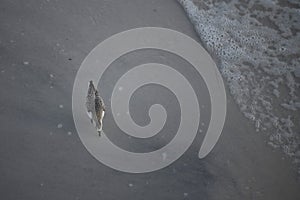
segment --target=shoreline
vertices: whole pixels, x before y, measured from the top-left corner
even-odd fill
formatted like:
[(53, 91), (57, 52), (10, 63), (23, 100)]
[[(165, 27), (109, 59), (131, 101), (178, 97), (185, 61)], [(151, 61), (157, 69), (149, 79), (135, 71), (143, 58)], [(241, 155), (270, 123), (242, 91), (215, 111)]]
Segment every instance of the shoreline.
[[(243, 116), (226, 87), (228, 102), (228, 112), (223, 132), (213, 151), (205, 159), (199, 160), (197, 155), (205, 132), (198, 134), (193, 144), (183, 156), (171, 165), (157, 172), (142, 174), (129, 174), (110, 169), (92, 157), (82, 144), (74, 126), (71, 104), (73, 83), (78, 69), (86, 56), (95, 46), (113, 34), (133, 28), (148, 26), (163, 27), (179, 31), (199, 41), (198, 36), (182, 7), (176, 0), (157, 0), (147, 1), (133, 0), (124, 2), (123, 0), (107, 1), (65, 1), (26, 1), (21, 4), (16, 1), (3, 1), (0, 5), (1, 10), (0, 17), (1, 28), (0, 51), (0, 84), (1, 122), (0, 159), (1, 173), (0, 192), (3, 199), (97, 199), (101, 198), (109, 200), (122, 199), (206, 199), (210, 200), (227, 199), (300, 199), (299, 183), (296, 177), (296, 170), (289, 160), (282, 160), (283, 153), (268, 146), (264, 135), (257, 133), (250, 122)], [(112, 70), (112, 78), (106, 78), (107, 84), (103, 84), (104, 99), (108, 99), (111, 79), (119, 76), (124, 68), (133, 66), (138, 61), (149, 58), (148, 54), (130, 55), (116, 63), (122, 70)], [(152, 52), (153, 57), (168, 64), (168, 57), (159, 52)], [(152, 97), (146, 95), (139, 98), (144, 101)], [(105, 126), (111, 128), (113, 122), (109, 121)], [(174, 58), (174, 63), (180, 67), (181, 63)], [(108, 105), (106, 117), (111, 113)], [(148, 119), (144, 113), (140, 120)], [(210, 116), (204, 114), (204, 119)]]

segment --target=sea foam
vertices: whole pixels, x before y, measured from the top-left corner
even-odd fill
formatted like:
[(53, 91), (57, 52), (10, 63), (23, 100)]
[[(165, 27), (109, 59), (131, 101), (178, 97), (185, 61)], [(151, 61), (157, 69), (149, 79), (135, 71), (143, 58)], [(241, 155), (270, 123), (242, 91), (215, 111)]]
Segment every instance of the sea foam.
[(300, 101), (299, 97), (300, 93), (300, 2), (295, 0), (289, 0), (285, 1), (277, 0), (247, 0), (243, 1), (233, 0), (222, 1), (198, 0), (178, 0), (184, 8), (193, 24), (195, 29), (198, 34), (203, 45), (215, 60), (229, 88), (231, 94), (245, 116), (252, 121), (257, 131), (264, 132), (268, 135), (269, 139), (268, 144), (276, 148), (280, 148), (288, 155), (294, 158), (293, 160), (300, 166)]

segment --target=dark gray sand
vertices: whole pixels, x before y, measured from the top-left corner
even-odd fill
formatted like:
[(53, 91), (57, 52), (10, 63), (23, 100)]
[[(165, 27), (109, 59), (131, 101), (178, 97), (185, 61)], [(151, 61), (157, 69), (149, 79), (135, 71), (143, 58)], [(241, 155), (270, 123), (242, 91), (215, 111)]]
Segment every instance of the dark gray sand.
[[(180, 31), (197, 40), (197, 36), (182, 7), (175, 1), (170, 0), (92, 1), (4, 1), (0, 2), (0, 114), (0, 191), (1, 199), (11, 200), (20, 199), (103, 199), (107, 200), (132, 199), (217, 199), (300, 199), (299, 182), (297, 182), (296, 170), (286, 156), (267, 145), (264, 136), (256, 133), (254, 128), (242, 115), (229, 94), (228, 98), (228, 112), (223, 134), (211, 154), (203, 160), (198, 159), (197, 154), (207, 126), (209, 103), (204, 99), (203, 125), (199, 129), (203, 129), (187, 152), (178, 160), (168, 167), (156, 172), (144, 174), (127, 174), (110, 169), (93, 158), (81, 143), (74, 125), (71, 107), (73, 82), (82, 61), (96, 45), (113, 34), (136, 27), (151, 26), (164, 27)], [(186, 67), (177, 57), (170, 62), (166, 59), (174, 57), (163, 52), (144, 51), (118, 60), (107, 73), (113, 78), (100, 81), (104, 101), (108, 101), (114, 79), (120, 75), (117, 66), (124, 65), (129, 68), (144, 58), (146, 61), (155, 60), (179, 67)], [(104, 129), (112, 133), (111, 138), (128, 149), (128, 140), (114, 133), (117, 129), (111, 120), (111, 113), (108, 104), (108, 111), (104, 123)], [(137, 90), (136, 98), (132, 101), (150, 103), (150, 97)], [(133, 118), (145, 117), (133, 102), (130, 109), (135, 114)], [(199, 78), (198, 95), (207, 91), (201, 78), (194, 77), (195, 83)], [(172, 94), (157, 88), (161, 92), (165, 92), (166, 97), (154, 99), (164, 105), (164, 99), (173, 98)], [(154, 87), (145, 88), (150, 96), (157, 93)], [(161, 144), (152, 143), (144, 144), (151, 150)], [(191, 66), (186, 66), (187, 77), (193, 73)], [(175, 127), (169, 126), (166, 134)], [(135, 150), (139, 150), (140, 146), (136, 146)], [(172, 104), (177, 105), (176, 101)]]

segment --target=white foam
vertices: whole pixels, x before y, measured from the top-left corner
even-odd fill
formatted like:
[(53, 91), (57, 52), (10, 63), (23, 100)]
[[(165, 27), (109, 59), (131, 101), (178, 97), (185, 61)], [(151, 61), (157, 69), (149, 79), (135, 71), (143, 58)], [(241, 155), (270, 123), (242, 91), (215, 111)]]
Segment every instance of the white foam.
[[(255, 127), (258, 131), (265, 130), (270, 136), (269, 144), (275, 147), (279, 147), (288, 155), (294, 157), (294, 159), (299, 159), (300, 155), (296, 154), (299, 150), (300, 143), (299, 130), (299, 114), (295, 114), (300, 110), (299, 88), (300, 84), (300, 13), (299, 9), (293, 8), (289, 5), (281, 5), (275, 0), (250, 0), (246, 3), (236, 0), (227, 1), (193, 0), (178, 0), (182, 5), (186, 11), (198, 34), (202, 43), (215, 60), (228, 86), (231, 93), (241, 110), (248, 119), (252, 120)], [(300, 4), (298, 0), (287, 0), (292, 4)]]

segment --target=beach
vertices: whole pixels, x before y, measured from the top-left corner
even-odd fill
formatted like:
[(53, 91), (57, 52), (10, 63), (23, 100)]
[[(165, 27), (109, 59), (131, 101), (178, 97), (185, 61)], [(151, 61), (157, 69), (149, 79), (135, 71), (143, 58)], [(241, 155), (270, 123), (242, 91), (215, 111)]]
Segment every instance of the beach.
[[(298, 170), (294, 157), (289, 156), (279, 148), (275, 148), (270, 145), (270, 135), (257, 131), (256, 122), (246, 117), (235, 95), (231, 84), (227, 82), (226, 75), (224, 80), (227, 96), (227, 112), (225, 124), (220, 139), (210, 154), (203, 159), (198, 159), (198, 153), (209, 122), (209, 99), (203, 96), (203, 111), (199, 131), (191, 147), (177, 160), (166, 168), (151, 173), (137, 174), (124, 173), (107, 167), (93, 157), (82, 144), (74, 124), (72, 112), (72, 95), (73, 85), (77, 72), (83, 61), (94, 47), (114, 34), (127, 30), (140, 27), (163, 27), (184, 33), (209, 49), (191, 21), (182, 4), (173, 0), (91, 1), (56, 1), (52, 0), (42, 1), (11, 1), (5, 0), (0, 2), (0, 103), (0, 131), (1, 135), (0, 146), (0, 194), (2, 199), (103, 199), (107, 200), (124, 199), (204, 199), (212, 200), (223, 199), (300, 199)], [(167, 109), (175, 119), (167, 125), (165, 138), (134, 146), (135, 139), (124, 137), (113, 121), (109, 101), (113, 85), (123, 72), (138, 64), (149, 62), (158, 62), (172, 66), (191, 78), (191, 83), (198, 91), (198, 95), (207, 92), (204, 81), (194, 74), (192, 67), (173, 55), (160, 51), (147, 50), (131, 54), (114, 62), (103, 80), (99, 84), (107, 110), (103, 128), (112, 133), (110, 137), (116, 143), (126, 149), (139, 151), (152, 150), (160, 147), (172, 138), (167, 133), (172, 133), (179, 116), (178, 109)], [(133, 118), (141, 125), (149, 119), (139, 101), (148, 106), (154, 102), (176, 107), (178, 104), (170, 92), (156, 86), (145, 86), (146, 93), (137, 90), (131, 109)], [(159, 96), (157, 92), (162, 92), (166, 96)]]

